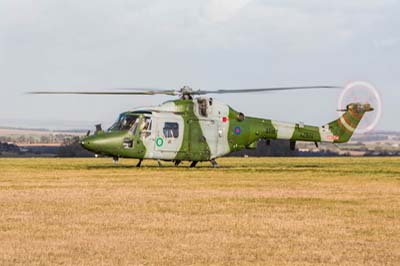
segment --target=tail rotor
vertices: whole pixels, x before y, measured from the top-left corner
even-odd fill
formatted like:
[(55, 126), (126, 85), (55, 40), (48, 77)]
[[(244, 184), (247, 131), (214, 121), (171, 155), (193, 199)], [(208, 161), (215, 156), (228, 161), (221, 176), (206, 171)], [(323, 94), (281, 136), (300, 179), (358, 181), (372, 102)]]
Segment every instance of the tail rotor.
[(365, 114), (365, 116), (357, 128), (356, 133), (362, 134), (367, 133), (374, 130), (378, 124), (382, 114), (382, 102), (381, 97), (377, 89), (371, 84), (367, 82), (361, 81), (356, 81), (348, 84), (341, 93), (338, 102), (338, 110), (339, 115), (348, 110), (348, 103), (357, 103), (368, 104), (371, 106), (373, 106), (374, 112), (369, 112)]

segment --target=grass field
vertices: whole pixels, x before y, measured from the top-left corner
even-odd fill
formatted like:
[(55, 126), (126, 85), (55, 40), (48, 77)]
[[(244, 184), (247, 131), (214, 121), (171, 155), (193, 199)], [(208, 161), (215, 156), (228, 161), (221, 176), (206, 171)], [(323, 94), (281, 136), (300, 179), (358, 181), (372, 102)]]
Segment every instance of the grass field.
[(202, 164), (196, 169), (166, 167), (158, 168), (154, 162), (144, 162), (144, 167), (140, 169), (133, 167), (135, 161), (125, 160), (115, 167), (109, 159), (0, 159), (0, 265), (200, 265), (204, 264), (229, 265), (400, 265), (400, 158), (330, 158), (326, 159), (268, 158), (261, 159), (247, 158), (219, 159), (222, 168), (218, 169), (209, 168), (209, 164)]

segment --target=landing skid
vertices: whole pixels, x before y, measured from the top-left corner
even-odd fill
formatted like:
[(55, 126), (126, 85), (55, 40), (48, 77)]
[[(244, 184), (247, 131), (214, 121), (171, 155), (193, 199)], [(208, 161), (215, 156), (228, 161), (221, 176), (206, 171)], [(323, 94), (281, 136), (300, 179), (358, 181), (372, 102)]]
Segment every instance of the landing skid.
[(142, 167), (141, 166), (141, 162), (142, 164), (143, 159), (140, 159), (136, 166), (138, 168)]
[(190, 166), (190, 168), (195, 168), (198, 162), (199, 161), (193, 161)]

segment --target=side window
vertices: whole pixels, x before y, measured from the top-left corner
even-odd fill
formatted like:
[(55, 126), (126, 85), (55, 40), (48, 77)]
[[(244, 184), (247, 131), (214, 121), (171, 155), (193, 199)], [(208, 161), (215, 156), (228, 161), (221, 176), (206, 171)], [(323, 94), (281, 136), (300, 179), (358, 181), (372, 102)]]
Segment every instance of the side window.
[(208, 106), (207, 99), (205, 99), (199, 98), (198, 101), (199, 110), (199, 114), (202, 116), (207, 117), (207, 112)]
[(171, 122), (167, 122), (164, 124), (163, 133), (166, 138), (178, 138), (179, 136), (179, 127), (178, 123)]

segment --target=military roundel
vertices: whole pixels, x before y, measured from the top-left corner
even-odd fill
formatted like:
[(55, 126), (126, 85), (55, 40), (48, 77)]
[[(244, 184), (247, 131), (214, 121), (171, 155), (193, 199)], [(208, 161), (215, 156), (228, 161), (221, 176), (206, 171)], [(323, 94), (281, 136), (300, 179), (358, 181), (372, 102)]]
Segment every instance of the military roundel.
[(237, 125), (234, 129), (234, 134), (236, 135), (240, 135), (241, 133), (241, 128), (238, 126)]
[(163, 146), (164, 142), (164, 141), (161, 137), (157, 137), (159, 138), (156, 138), (155, 142), (157, 147), (159, 147)]

